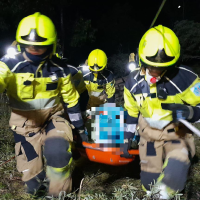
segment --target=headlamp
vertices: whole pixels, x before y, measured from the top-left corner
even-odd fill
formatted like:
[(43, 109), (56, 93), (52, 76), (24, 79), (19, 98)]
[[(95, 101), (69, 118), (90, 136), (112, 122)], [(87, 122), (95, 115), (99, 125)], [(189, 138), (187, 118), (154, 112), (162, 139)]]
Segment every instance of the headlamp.
[(19, 52), (17, 52), (16, 48), (12, 47), (9, 47), (7, 50), (7, 56), (10, 58), (15, 58), (15, 55)]
[(134, 62), (130, 62), (128, 66), (131, 72), (132, 71), (136, 69), (136, 63)]

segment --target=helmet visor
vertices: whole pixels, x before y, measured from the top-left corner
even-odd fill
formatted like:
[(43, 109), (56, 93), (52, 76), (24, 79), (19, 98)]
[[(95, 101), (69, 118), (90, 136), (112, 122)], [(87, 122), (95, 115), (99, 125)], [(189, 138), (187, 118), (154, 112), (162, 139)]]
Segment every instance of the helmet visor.
[(103, 68), (103, 66), (99, 66), (96, 64), (92, 65), (94, 66), (88, 66), (90, 67), (92, 71), (101, 71)]
[(176, 56), (169, 56), (166, 54), (164, 49), (161, 50), (159, 49), (156, 54), (157, 55), (151, 56), (146, 56), (146, 59), (152, 62), (157, 63), (164, 63), (172, 61), (175, 57)]
[(32, 29), (28, 35), (22, 36), (21, 37), (23, 40), (31, 42), (43, 42), (47, 40), (47, 38), (44, 38), (38, 35), (36, 31), (36, 29)]

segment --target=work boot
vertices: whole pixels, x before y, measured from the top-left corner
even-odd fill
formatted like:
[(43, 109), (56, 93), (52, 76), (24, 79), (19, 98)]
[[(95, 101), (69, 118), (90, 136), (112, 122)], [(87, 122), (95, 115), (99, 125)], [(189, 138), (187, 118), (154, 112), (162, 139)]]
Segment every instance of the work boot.
[(50, 181), (49, 185), (49, 189), (48, 196), (57, 197), (59, 197), (60, 192), (65, 192), (67, 194), (71, 192), (72, 188), (72, 184), (71, 171), (68, 171), (71, 169), (66, 170), (63, 168), (55, 168), (48, 166), (47, 169), (47, 175)]
[(45, 179), (46, 174), (45, 173), (43, 170), (41, 173), (40, 173), (36, 176), (28, 181), (25, 182), (26, 186), (27, 186), (26, 191), (26, 192), (30, 194), (35, 198), (37, 198), (45, 195), (48, 189), (48, 183), (47, 179)]

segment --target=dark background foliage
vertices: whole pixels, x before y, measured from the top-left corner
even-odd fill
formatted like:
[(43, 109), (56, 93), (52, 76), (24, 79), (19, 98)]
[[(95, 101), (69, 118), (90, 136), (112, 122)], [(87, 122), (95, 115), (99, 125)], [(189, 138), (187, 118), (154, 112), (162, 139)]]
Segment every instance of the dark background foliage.
[[(120, 69), (126, 67), (128, 58), (127, 55), (132, 52), (136, 52), (139, 42), (142, 36), (149, 27), (155, 15), (163, 0), (142, 0), (138, 1), (128, 0), (124, 1), (120, 0), (103, 0), (99, 1), (85, 0), (37, 0), (33, 1), (29, 0), (0, 0), (1, 15), (0, 16), (0, 57), (6, 53), (6, 49), (15, 39), (15, 35), (18, 24), (22, 18), (35, 12), (40, 12), (50, 17), (54, 23), (56, 27), (58, 35), (58, 39), (60, 47), (58, 51), (61, 51), (70, 64), (77, 66), (84, 63), (88, 55), (93, 49), (98, 48), (104, 50), (108, 57), (109, 65), (108, 67), (120, 76), (124, 74), (125, 69)], [(180, 40), (183, 56), (183, 60), (186, 64), (198, 61), (200, 49), (199, 47), (200, 41), (200, 4), (199, 0), (167, 0), (155, 24), (156, 25), (162, 24), (174, 30)], [(178, 8), (179, 4), (182, 7)]]

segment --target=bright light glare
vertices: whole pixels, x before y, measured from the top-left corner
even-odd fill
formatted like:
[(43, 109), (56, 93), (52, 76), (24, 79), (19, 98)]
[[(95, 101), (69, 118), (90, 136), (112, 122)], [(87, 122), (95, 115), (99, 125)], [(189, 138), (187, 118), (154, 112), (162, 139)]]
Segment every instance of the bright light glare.
[(35, 38), (35, 33), (33, 32), (31, 32), (29, 36), (29, 39), (32, 40)]
[(16, 49), (14, 47), (10, 47), (7, 49), (7, 53), (8, 57), (14, 58), (17, 53)]
[(178, 7), (179, 8), (181, 8), (180, 4)]
[(82, 65), (84, 71), (88, 70), (89, 67), (86, 65)]
[(136, 69), (136, 64), (132, 62), (129, 64), (129, 69), (132, 71)]

